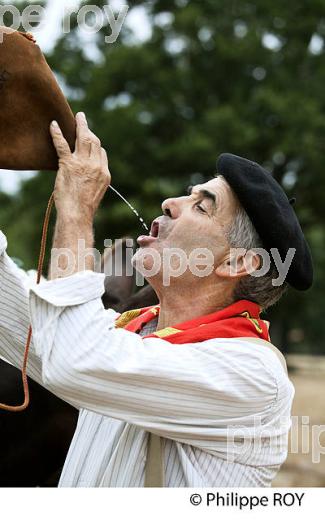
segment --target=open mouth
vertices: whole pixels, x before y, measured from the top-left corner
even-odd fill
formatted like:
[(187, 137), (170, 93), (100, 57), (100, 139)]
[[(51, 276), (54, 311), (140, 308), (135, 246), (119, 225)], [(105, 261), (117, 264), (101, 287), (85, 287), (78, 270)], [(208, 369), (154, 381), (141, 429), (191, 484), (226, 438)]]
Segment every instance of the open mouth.
[(138, 237), (137, 241), (140, 246), (144, 246), (154, 242), (154, 241), (158, 240), (159, 230), (159, 222), (158, 220), (154, 220), (151, 225), (151, 227), (149, 235), (143, 235), (139, 237)]

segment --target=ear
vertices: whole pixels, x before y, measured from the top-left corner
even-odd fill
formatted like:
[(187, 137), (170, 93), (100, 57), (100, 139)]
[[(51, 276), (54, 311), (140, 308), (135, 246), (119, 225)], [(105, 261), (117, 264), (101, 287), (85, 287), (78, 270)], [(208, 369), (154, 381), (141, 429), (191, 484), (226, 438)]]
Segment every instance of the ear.
[(247, 250), (244, 248), (234, 248), (230, 249), (226, 256), (215, 270), (216, 275), (222, 278), (237, 279), (252, 273), (260, 268), (261, 264), (261, 258), (253, 249)]

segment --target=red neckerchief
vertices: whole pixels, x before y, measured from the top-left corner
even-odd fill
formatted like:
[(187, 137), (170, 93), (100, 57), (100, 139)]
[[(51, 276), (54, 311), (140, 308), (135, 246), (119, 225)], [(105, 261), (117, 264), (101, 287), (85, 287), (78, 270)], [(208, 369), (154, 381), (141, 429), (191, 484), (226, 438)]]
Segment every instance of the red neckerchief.
[[(143, 337), (159, 337), (171, 343), (179, 344), (199, 342), (215, 338), (248, 337), (255, 337), (270, 341), (269, 333), (268, 331), (270, 322), (260, 319), (260, 306), (257, 304), (248, 300), (240, 300), (216, 312), (181, 323), (174, 326), (165, 328)], [(132, 332), (139, 333), (145, 325), (157, 317), (160, 311), (160, 305), (128, 311), (119, 316), (115, 322), (115, 326)]]

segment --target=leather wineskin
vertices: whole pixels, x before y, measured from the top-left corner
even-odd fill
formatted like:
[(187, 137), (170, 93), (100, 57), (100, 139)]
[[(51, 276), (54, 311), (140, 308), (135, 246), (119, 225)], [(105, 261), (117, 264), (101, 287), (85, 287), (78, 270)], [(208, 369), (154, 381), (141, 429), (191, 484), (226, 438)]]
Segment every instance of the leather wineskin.
[(14, 31), (8, 28), (0, 27), (0, 169), (17, 170), (58, 170), (58, 158), (52, 140), (49, 129), (51, 121), (56, 120), (69, 144), (71, 151), (75, 149), (76, 125), (74, 116), (68, 103), (60, 88), (56, 79), (39, 47), (31, 35)]

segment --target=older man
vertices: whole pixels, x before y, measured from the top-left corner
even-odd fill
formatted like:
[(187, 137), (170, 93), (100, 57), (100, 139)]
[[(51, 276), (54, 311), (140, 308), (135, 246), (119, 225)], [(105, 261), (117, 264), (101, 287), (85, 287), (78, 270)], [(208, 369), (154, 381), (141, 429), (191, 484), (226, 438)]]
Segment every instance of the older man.
[[(206, 183), (194, 186), (188, 195), (163, 201), (163, 215), (152, 224), (151, 235), (138, 237), (139, 248), (134, 258), (134, 265), (144, 272), (153, 272), (149, 279), (159, 298), (160, 305), (121, 315), (103, 308), (104, 274), (93, 271), (94, 259), (89, 255), (84, 266), (77, 263), (67, 271), (67, 256), (56, 254), (61, 248), (68, 249), (70, 260), (78, 258), (78, 240), (83, 239), (85, 248), (93, 247), (93, 217), (110, 182), (107, 158), (99, 140), (89, 129), (84, 115), (78, 113), (76, 150), (72, 154), (57, 124), (50, 125), (60, 164), (55, 187), (57, 217), (49, 279), (28, 289), (28, 281), (7, 255), (4, 235), (1, 248), (0, 354), (19, 367), (30, 314), (33, 332), (28, 374), (52, 392), (79, 409), (79, 420), (60, 480), (60, 486), (116, 487), (159, 486), (269, 486), (286, 457), (294, 388), (287, 375), (281, 354), (269, 344), (268, 323), (260, 318), (260, 313), (278, 300), (289, 284), (298, 289), (306, 289), (311, 285), (312, 267), (309, 249), (288, 199), (271, 175), (255, 163), (225, 153), (218, 162), (218, 176)], [(168, 256), (168, 268), (178, 269), (182, 257), (193, 258), (194, 251), (209, 252), (210, 270), (192, 269), (191, 262), (165, 284), (163, 261), (158, 270), (153, 270), (154, 259), (164, 260), (165, 251), (182, 251), (182, 255)], [(290, 247), (295, 250), (282, 285), (272, 283), (277, 278), (276, 257), (283, 262)], [(254, 249), (261, 247), (274, 254), (269, 268), (263, 276), (255, 276), (261, 266), (261, 256)]]

